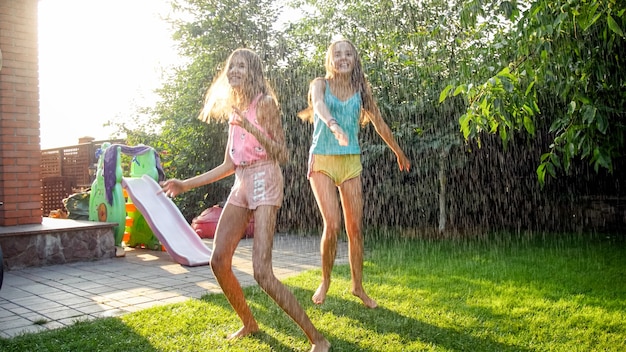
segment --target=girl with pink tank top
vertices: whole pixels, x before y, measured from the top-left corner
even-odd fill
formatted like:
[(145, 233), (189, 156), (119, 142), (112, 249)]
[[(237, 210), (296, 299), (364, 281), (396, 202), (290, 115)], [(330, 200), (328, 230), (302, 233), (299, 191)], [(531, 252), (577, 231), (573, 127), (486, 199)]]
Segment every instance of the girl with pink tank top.
[(237, 49), (230, 56), (223, 70), (207, 91), (204, 107), (199, 117), (204, 121), (211, 119), (224, 120), (229, 116), (229, 139), (222, 164), (202, 174), (184, 180), (170, 179), (161, 184), (166, 195), (174, 196), (190, 189), (211, 183), (235, 174), (235, 182), (217, 225), (210, 264), (212, 270), (226, 297), (244, 325), (239, 330), (229, 335), (229, 339), (240, 338), (258, 331), (259, 327), (246, 301), (242, 288), (232, 270), (232, 258), (250, 220), (254, 218), (254, 241), (252, 258), (255, 279), (259, 285), (298, 325), (304, 331), (312, 346), (310, 351), (329, 351), (330, 343), (315, 327), (291, 291), (275, 277), (272, 266), (272, 246), (277, 214), (282, 203), (283, 191), (283, 177), (279, 163), (285, 163), (288, 155), (277, 100), (263, 73), (261, 60), (256, 53), (247, 49)]
[[(229, 122), (229, 133), (230, 157), (237, 166), (249, 165), (257, 161), (267, 159), (267, 153), (265, 149), (257, 139), (249, 132), (240, 126), (233, 124), (236, 114), (232, 113)], [(259, 101), (262, 96), (261, 92), (253, 101), (243, 115), (249, 122), (267, 136), (265, 129), (257, 122), (257, 113), (256, 109)]]

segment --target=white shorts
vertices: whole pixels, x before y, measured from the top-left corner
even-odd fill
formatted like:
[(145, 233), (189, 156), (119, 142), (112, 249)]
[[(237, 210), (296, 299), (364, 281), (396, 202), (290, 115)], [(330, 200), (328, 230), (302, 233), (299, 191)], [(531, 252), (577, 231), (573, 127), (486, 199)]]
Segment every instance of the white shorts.
[(228, 199), (228, 203), (241, 207), (254, 210), (261, 205), (270, 205), (278, 207), (282, 205), (284, 193), (284, 181), (281, 168), (276, 161), (259, 161), (250, 165), (242, 166), (237, 166), (235, 170), (235, 181)]

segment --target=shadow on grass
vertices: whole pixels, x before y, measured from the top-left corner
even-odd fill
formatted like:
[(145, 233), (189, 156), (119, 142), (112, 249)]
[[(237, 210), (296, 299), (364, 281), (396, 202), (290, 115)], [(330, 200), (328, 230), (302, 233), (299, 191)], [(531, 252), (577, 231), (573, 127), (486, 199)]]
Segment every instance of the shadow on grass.
[(275, 337), (262, 330), (248, 337), (255, 340), (262, 344), (264, 344), (270, 347), (271, 351), (293, 351), (293, 347), (287, 345), (282, 342)]
[(252, 348), (256, 351), (294, 351), (294, 347), (288, 345), (275, 336), (275, 334), (265, 330), (276, 330), (281, 337), (288, 335), (301, 340), (302, 343), (308, 342), (305, 335), (298, 328), (278, 306), (257, 286), (243, 288), (246, 299), (261, 330), (242, 339), (227, 340), (226, 336), (233, 332), (241, 326), (241, 322), (232, 307), (223, 294), (219, 293), (213, 293), (202, 296), (201, 301), (205, 304), (209, 304), (222, 310), (227, 311), (229, 315), (223, 317), (210, 326), (216, 330), (223, 330), (223, 339), (217, 343), (224, 346), (232, 345), (232, 350), (248, 350)]
[(18, 335), (10, 339), (0, 339), (0, 351), (7, 352), (36, 351), (86, 351), (113, 352), (122, 351), (145, 352), (158, 352), (147, 339), (137, 333), (117, 318), (102, 318), (97, 325), (87, 321), (81, 321), (64, 328), (39, 333)]
[[(300, 328), (268, 297), (267, 299), (258, 297), (248, 301), (254, 305), (263, 305), (269, 308), (259, 315), (258, 309), (254, 313), (261, 325), (269, 326), (273, 329), (279, 331), (281, 335), (287, 335), (295, 339), (302, 339), (309, 346), (308, 340)], [(355, 343), (341, 337), (341, 335), (330, 333), (324, 327), (317, 323), (315, 318), (311, 317), (315, 326), (320, 330), (330, 342), (332, 351), (365, 351), (362, 347)], [(276, 338), (272, 334), (262, 331), (252, 337), (269, 346), (272, 351), (294, 351), (294, 346), (287, 345)], [(304, 290), (295, 291), (293, 287), (287, 287), (299, 296)], [(303, 305), (305, 309), (310, 308), (305, 305)], [(302, 302), (301, 296), (297, 299)], [(343, 327), (340, 331), (345, 331)], [(270, 307), (266, 305), (274, 305)], [(306, 291), (309, 294), (313, 294)]]
[[(347, 300), (336, 296), (329, 296), (324, 304), (317, 308), (326, 314), (331, 314), (343, 319), (347, 318), (353, 322), (361, 323), (342, 330), (349, 333), (351, 328), (355, 330), (367, 330), (373, 335), (397, 335), (400, 339), (398, 347), (413, 343), (424, 345), (424, 350), (429, 350), (434, 346), (452, 351), (514, 351), (518, 352), (531, 351), (523, 347), (503, 343), (487, 338), (479, 338), (455, 329), (436, 326), (402, 314), (380, 305), (374, 309), (368, 309), (358, 301)], [(333, 351), (381, 351), (378, 347), (369, 348), (332, 334)], [(313, 295), (313, 291), (296, 288), (298, 297)], [(397, 350), (390, 346), (389, 351)]]
[[(476, 337), (457, 329), (436, 326), (381, 306), (375, 309), (369, 309), (362, 305), (360, 301), (341, 298), (335, 295), (329, 295), (324, 305), (316, 306), (309, 300), (314, 291), (288, 285), (289, 290), (293, 292), (300, 304), (309, 312), (314, 324), (326, 337), (331, 343), (333, 351), (402, 351), (406, 345), (422, 346), (425, 351), (434, 346), (452, 351), (511, 351), (522, 352), (530, 350), (521, 346), (507, 344), (487, 338)], [(257, 286), (245, 289), (247, 299), (259, 324), (264, 327), (277, 331), (277, 335), (286, 335), (297, 338), (307, 339), (296, 324)], [(277, 338), (270, 332), (260, 332), (251, 337), (270, 347), (272, 351), (292, 351), (294, 346), (288, 346)], [(211, 302), (229, 307), (227, 301), (219, 299)], [(392, 342), (387, 344), (376, 341), (378, 337), (387, 338)]]
[[(258, 286), (244, 288), (245, 298), (262, 330), (245, 338), (257, 341), (257, 350), (265, 350), (264, 347), (268, 347), (272, 351), (292, 352), (296, 350), (308, 350), (310, 344), (305, 334), (273, 300)], [(311, 317), (315, 326), (325, 335), (332, 345), (331, 351), (363, 351), (360, 346), (336, 335), (328, 334), (316, 323), (315, 319)], [(231, 311), (233, 319), (240, 325), (239, 319), (226, 299), (223, 294), (210, 294), (202, 297), (203, 301)], [(296, 297), (305, 310), (312, 307), (312, 303), (302, 304), (308, 301), (304, 296), (310, 297), (312, 292), (288, 286), (287, 287)], [(246, 348), (246, 341), (236, 342), (231, 343), (239, 344), (241, 348)], [(294, 341), (294, 344), (288, 344), (283, 341)], [(214, 326), (219, 330), (222, 326)]]
[[(584, 294), (584, 304), (599, 304), (609, 298), (616, 302), (609, 305), (609, 312), (623, 307), (619, 298), (623, 296), (623, 252), (611, 246), (548, 241), (516, 243), (512, 242), (486, 246), (480, 243), (426, 243), (407, 245), (396, 244), (382, 256), (367, 264), (368, 283), (391, 291), (378, 293), (388, 298), (379, 300), (380, 307), (372, 310), (365, 307), (348, 293), (350, 277), (349, 266), (336, 266), (333, 273), (334, 284), (325, 303), (319, 307), (311, 303), (312, 290), (319, 281), (319, 273), (305, 274), (297, 286), (288, 285), (316, 325), (331, 342), (333, 351), (383, 351), (440, 349), (454, 351), (531, 351), (523, 338), (516, 339), (519, 329), (530, 337), (539, 334), (548, 339), (553, 338), (548, 329), (535, 331), (529, 319), (537, 319), (534, 302), (550, 302)], [(254, 339), (276, 351), (290, 351), (296, 346), (290, 339), (299, 339), (298, 346), (305, 346), (306, 340), (300, 329), (256, 286), (245, 290), (247, 299), (258, 321), (266, 332), (255, 335)], [(492, 302), (499, 299), (509, 300), (512, 307), (528, 308), (528, 317), (516, 315)], [(415, 308), (405, 308), (410, 302), (403, 302), (404, 308), (390, 308), (398, 299), (414, 301)], [(423, 311), (417, 307), (425, 296), (429, 299)], [(547, 320), (555, 318), (549, 311), (543, 314)], [(228, 306), (225, 299), (219, 303)], [(455, 322), (458, 317), (464, 320)]]

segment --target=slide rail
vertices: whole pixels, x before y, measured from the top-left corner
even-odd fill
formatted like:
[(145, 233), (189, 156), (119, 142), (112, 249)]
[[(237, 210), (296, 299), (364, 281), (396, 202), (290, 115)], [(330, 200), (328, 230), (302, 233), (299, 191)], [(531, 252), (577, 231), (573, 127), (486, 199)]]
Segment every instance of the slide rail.
[(210, 263), (211, 251), (189, 224), (173, 201), (165, 195), (160, 186), (154, 179), (147, 175), (136, 178), (122, 178), (122, 185), (137, 208), (142, 214), (155, 235), (175, 261), (183, 265), (192, 266), (208, 265)]

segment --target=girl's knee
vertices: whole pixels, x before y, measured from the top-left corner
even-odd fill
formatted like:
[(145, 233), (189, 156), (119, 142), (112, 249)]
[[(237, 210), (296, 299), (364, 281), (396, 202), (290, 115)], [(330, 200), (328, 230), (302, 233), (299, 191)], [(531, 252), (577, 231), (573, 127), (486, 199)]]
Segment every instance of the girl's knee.
[(358, 241), (362, 241), (363, 236), (362, 231), (362, 227), (358, 225), (351, 225), (349, 224), (346, 228), (346, 233), (349, 239), (352, 240)]
[(273, 282), (277, 280), (271, 268), (269, 269), (260, 269), (254, 268), (254, 275), (253, 275), (256, 282), (263, 288), (265, 288), (269, 286)]
[(327, 220), (325, 223), (325, 233), (331, 236), (337, 236), (341, 230), (341, 223), (340, 219), (330, 219), (332, 220)]
[(221, 255), (215, 252), (214, 252), (211, 257), (210, 261), (210, 265), (213, 272), (220, 273), (225, 271), (226, 270), (230, 270), (231, 262), (227, 256)]

